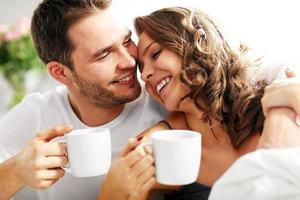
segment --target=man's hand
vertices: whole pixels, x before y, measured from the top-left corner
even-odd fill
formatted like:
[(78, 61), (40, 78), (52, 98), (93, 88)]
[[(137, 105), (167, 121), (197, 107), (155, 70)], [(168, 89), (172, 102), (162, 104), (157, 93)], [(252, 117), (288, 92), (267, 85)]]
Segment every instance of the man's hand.
[(50, 186), (56, 182), (60, 178), (64, 175), (64, 170), (60, 168), (64, 166), (68, 163), (66, 155), (66, 147), (64, 143), (50, 141), (57, 137), (62, 136), (72, 130), (72, 127), (68, 126), (58, 126), (53, 128), (44, 130), (37, 134), (29, 143), (20, 153), (16, 155), (16, 171), (20, 181), (26, 185), (36, 188), (40, 189), (44, 189)]

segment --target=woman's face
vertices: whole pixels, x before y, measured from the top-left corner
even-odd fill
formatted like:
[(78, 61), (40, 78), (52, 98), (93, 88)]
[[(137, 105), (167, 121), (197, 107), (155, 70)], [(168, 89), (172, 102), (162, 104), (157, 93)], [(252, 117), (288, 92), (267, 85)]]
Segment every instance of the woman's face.
[(146, 34), (142, 33), (140, 36), (138, 46), (138, 58), (140, 66), (141, 76), (142, 80), (145, 81), (147, 90), (150, 94), (152, 96), (161, 103), (162, 103), (167, 110), (172, 111), (176, 111), (182, 98), (189, 92), (189, 88), (183, 84), (180, 80), (180, 75), (182, 68), (182, 59), (174, 52), (168, 49), (163, 48)]

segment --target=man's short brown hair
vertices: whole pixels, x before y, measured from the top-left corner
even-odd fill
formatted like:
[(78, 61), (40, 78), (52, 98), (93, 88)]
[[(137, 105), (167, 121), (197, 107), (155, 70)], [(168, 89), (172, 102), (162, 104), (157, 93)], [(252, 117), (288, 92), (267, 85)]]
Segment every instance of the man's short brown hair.
[(74, 46), (68, 35), (68, 31), (71, 26), (83, 18), (87, 17), (100, 10), (103, 10), (110, 6), (112, 0), (45, 0), (39, 4), (34, 13), (31, 24), (31, 32), (34, 44), (37, 50), (38, 54), (42, 61), (46, 64), (52, 61), (57, 61), (63, 64), (73, 70), (73, 65), (71, 55), (75, 47)]

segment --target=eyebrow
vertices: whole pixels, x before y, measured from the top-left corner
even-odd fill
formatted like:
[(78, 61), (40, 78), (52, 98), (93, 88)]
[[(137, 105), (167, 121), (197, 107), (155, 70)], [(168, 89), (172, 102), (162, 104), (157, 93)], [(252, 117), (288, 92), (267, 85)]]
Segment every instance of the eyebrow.
[[(109, 46), (98, 50), (94, 53), (93, 54), (90, 59), (90, 61), (92, 61), (99, 57), (99, 56), (105, 52), (110, 51), (112, 48), (113, 50), (114, 45), (115, 44)], [(125, 40), (131, 37), (132, 33), (129, 29), (128, 32), (123, 38), (123, 40)]]
[[(145, 49), (142, 54), (142, 57), (144, 57), (147, 52), (154, 43), (157, 43), (154, 41), (152, 41)], [(144, 64), (140, 59), (139, 57), (138, 59), (138, 64), (140, 67), (141, 68), (142, 68)]]
[(145, 55), (150, 48), (154, 43), (157, 43), (154, 41), (152, 41), (145, 49), (142, 55), (142, 56), (146, 56)]

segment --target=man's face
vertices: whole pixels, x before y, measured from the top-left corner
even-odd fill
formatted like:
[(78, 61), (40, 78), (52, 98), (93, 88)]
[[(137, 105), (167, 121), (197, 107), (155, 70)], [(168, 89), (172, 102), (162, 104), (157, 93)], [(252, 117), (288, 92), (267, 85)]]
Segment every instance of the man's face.
[(140, 94), (141, 88), (136, 76), (136, 67), (137, 49), (135, 44), (131, 39), (131, 33), (124, 24), (120, 24), (122, 20), (118, 20), (112, 9), (109, 8), (82, 19), (69, 28), (68, 34), (75, 47), (72, 57), (74, 70), (72, 72), (73, 86), (92, 104), (98, 107), (110, 107), (123, 104), (127, 102), (135, 100)]

